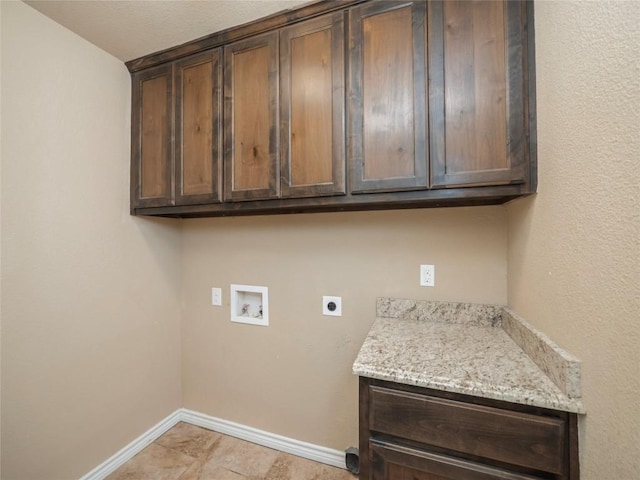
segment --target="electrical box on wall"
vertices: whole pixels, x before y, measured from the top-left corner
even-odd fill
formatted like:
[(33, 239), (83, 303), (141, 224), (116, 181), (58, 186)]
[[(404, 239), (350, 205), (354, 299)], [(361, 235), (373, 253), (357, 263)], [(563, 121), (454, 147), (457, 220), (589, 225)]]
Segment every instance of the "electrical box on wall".
[(268, 307), (268, 288), (261, 286), (239, 285), (233, 284), (230, 286), (231, 296), (231, 321), (241, 323), (264, 326), (269, 326)]
[(342, 298), (335, 296), (323, 296), (323, 305), (322, 303), (323, 311), (323, 315), (330, 316), (342, 316)]
[(435, 265), (420, 265), (420, 286), (424, 286), (431, 287), (435, 286)]
[(222, 292), (221, 288), (217, 287), (212, 287), (211, 292), (211, 304), (214, 306), (221, 306), (222, 304)]

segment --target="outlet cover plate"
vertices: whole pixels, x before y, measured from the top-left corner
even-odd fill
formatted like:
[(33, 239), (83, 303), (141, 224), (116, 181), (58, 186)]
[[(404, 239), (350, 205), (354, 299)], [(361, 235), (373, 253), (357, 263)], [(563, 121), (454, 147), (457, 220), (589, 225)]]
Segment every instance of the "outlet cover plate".
[(435, 287), (435, 265), (420, 265), (420, 286)]
[[(341, 297), (335, 296), (322, 296), (322, 311), (323, 315), (330, 316), (342, 316), (342, 308)], [(329, 307), (331, 303), (333, 306)]]
[(222, 295), (221, 288), (213, 287), (212, 286), (211, 293), (211, 304), (214, 306), (221, 306), (222, 304)]

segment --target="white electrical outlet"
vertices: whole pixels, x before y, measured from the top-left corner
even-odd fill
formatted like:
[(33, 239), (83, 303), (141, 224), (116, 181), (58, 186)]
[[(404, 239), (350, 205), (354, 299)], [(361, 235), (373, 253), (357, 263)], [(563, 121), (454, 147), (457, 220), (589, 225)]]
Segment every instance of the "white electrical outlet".
[(420, 265), (420, 286), (426, 286), (431, 287), (435, 286), (435, 265)]
[(323, 315), (332, 316), (342, 316), (342, 310), (341, 297), (331, 296), (323, 296), (323, 301), (322, 305), (323, 309)]
[(211, 292), (211, 304), (214, 306), (221, 306), (222, 304), (222, 298), (221, 288), (212, 287)]

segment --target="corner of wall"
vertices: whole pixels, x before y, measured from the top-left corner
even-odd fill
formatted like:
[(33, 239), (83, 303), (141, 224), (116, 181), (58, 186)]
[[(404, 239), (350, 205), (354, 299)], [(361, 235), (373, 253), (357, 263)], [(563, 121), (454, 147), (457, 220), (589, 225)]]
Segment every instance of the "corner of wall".
[(1, 416), (2, 408), (2, 333), (2, 203), (2, 123), (2, 73), (1, 75), (2, 67), (2, 23), (2, 2), (0, 2), (0, 478), (2, 475), (2, 420)]

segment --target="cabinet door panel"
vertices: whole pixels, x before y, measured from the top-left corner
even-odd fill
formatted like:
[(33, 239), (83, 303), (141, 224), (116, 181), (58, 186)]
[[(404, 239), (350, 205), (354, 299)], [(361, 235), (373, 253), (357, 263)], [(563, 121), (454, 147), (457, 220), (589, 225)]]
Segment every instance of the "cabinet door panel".
[(345, 168), (344, 145), (344, 32), (342, 11), (285, 28), (281, 32), (281, 117), (282, 121), (281, 144), (282, 159), (281, 164), (281, 181), (282, 197), (299, 197), (344, 194), (344, 174)]
[(534, 480), (538, 477), (512, 472), (449, 456), (414, 449), (394, 444), (386, 444), (372, 441), (371, 446), (372, 461), (371, 480)]
[(216, 203), (220, 201), (221, 135), (221, 49), (214, 50), (176, 63), (176, 163), (175, 167), (176, 187), (176, 204)]
[(164, 65), (134, 75), (132, 79), (133, 90), (132, 95), (132, 151), (131, 188), (131, 202), (134, 207), (168, 206), (172, 204), (172, 187), (171, 176), (172, 154), (172, 65)]
[(225, 153), (225, 199), (229, 201), (251, 200), (277, 198), (279, 194), (278, 131), (278, 31), (272, 33), (240, 41), (225, 47), (225, 125), (224, 129)]
[(418, 189), (427, 187), (426, 123), (425, 2), (376, 2), (353, 8), (350, 13), (351, 35), (350, 113), (351, 129), (350, 161), (353, 169), (352, 192), (389, 191)]
[(489, 0), (470, 2), (461, 0), (430, 3), (429, 19), (430, 44), (433, 52), (430, 56), (431, 85), (432, 187), (519, 183), (525, 181), (524, 132), (526, 113), (524, 106), (523, 63), (522, 58), (524, 2), (508, 2)]

